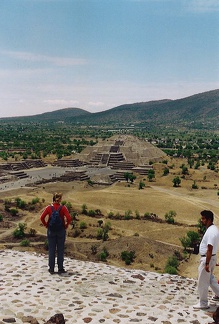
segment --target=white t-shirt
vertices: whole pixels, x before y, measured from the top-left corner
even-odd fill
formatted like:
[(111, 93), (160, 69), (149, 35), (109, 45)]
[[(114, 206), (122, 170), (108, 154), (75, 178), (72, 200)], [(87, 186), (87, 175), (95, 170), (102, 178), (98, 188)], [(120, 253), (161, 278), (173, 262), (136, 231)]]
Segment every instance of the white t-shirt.
[(213, 247), (212, 254), (216, 254), (218, 249), (219, 241), (219, 232), (218, 228), (214, 225), (212, 225), (208, 227), (204, 235), (200, 244), (199, 251), (200, 255), (206, 255), (207, 251), (208, 245), (212, 245)]

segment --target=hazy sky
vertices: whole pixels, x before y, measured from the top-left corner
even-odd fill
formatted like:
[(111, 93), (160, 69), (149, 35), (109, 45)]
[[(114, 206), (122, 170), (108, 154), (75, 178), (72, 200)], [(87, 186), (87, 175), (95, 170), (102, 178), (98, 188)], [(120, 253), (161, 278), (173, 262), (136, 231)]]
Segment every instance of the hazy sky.
[(0, 117), (30, 115), (70, 107), (78, 107), (93, 112), (109, 109), (121, 104), (163, 99), (176, 99), (202, 92), (219, 88), (219, 0), (0, 0)]

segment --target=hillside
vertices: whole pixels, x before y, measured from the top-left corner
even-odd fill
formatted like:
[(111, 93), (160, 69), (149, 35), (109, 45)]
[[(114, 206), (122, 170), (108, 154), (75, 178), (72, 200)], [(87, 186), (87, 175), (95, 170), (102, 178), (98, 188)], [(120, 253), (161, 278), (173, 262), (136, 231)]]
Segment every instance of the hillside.
[(163, 100), (126, 104), (101, 112), (95, 113), (91, 113), (85, 110), (78, 108), (67, 108), (32, 116), (17, 117), (11, 118), (2, 118), (0, 121), (7, 122), (34, 122), (51, 121), (56, 122), (61, 121), (70, 124), (95, 125), (99, 126), (108, 125), (116, 125), (120, 126), (127, 125), (136, 125), (140, 126), (149, 125), (168, 125), (175, 126), (180, 125), (199, 128), (207, 127), (217, 128), (219, 118), (219, 89), (218, 89), (175, 100), (164, 99)]
[(5, 118), (1, 118), (0, 121), (5, 122), (32, 122), (52, 121), (54, 122), (63, 121), (67, 121), (70, 117), (73, 122), (75, 117), (84, 116), (91, 114), (89, 112), (79, 108), (63, 108), (65, 109), (60, 109), (55, 111), (34, 115), (15, 117)]
[(160, 124), (179, 124), (183, 123), (192, 124), (194, 123), (199, 124), (206, 123), (206, 121), (216, 123), (219, 116), (219, 90), (214, 90), (212, 91), (206, 92), (181, 99), (173, 100), (165, 100), (137, 103), (122, 105), (106, 111), (89, 115), (84, 117), (80, 116), (76, 119), (79, 122), (94, 124), (122, 124), (126, 123), (131, 124), (153, 123)]

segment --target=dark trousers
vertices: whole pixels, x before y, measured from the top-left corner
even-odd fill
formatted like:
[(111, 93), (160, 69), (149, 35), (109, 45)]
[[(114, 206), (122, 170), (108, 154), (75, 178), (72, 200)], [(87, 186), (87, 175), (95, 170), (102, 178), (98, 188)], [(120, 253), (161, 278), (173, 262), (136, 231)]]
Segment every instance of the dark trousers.
[(60, 231), (52, 231), (48, 229), (47, 232), (48, 243), (49, 253), (49, 266), (50, 270), (54, 271), (55, 266), (55, 262), (56, 252), (57, 250), (57, 260), (58, 270), (62, 270), (63, 269), (64, 255), (64, 248), (66, 236), (66, 231), (64, 228)]

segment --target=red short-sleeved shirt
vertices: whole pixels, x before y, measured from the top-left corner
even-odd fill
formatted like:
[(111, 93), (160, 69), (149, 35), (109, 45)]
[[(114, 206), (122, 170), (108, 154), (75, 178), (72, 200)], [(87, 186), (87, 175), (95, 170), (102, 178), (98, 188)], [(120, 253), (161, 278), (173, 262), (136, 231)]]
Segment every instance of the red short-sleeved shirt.
[[(68, 210), (66, 206), (64, 205), (63, 205), (60, 211), (60, 217), (62, 218), (64, 226), (67, 229), (72, 220), (71, 215), (70, 215)], [(51, 205), (48, 205), (43, 212), (40, 217), (40, 219), (42, 223), (45, 227), (49, 227), (48, 226), (49, 219), (52, 213), (52, 210)], [(57, 210), (60, 206), (60, 204), (58, 203), (53, 203), (54, 209)]]

